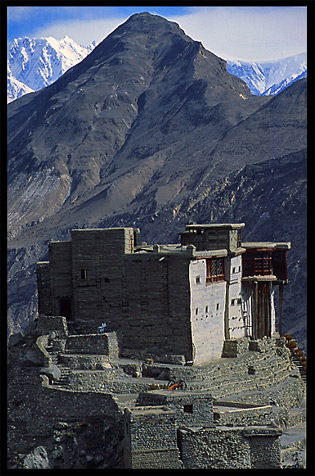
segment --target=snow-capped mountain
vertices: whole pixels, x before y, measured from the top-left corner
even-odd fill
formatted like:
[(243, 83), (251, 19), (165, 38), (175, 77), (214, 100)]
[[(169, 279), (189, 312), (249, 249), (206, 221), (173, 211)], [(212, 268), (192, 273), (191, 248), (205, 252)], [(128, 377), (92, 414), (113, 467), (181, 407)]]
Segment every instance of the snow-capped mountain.
[[(7, 102), (10, 102), (25, 94), (38, 90), (51, 84), (70, 68), (85, 58), (96, 46), (95, 41), (86, 47), (78, 44), (67, 36), (58, 41), (52, 37), (36, 39), (24, 38), (13, 39), (8, 52)], [(297, 55), (279, 60), (267, 62), (246, 62), (235, 60), (227, 60), (227, 71), (245, 81), (254, 95), (264, 95), (277, 94), (294, 82), (307, 76), (307, 57), (305, 52)]]
[(307, 53), (302, 53), (294, 56), (278, 60), (267, 62), (244, 62), (236, 60), (234, 61), (227, 61), (228, 72), (239, 77), (241, 79), (246, 82), (253, 94), (258, 95), (266, 95), (277, 94), (294, 82), (307, 76)]
[(25, 84), (18, 80), (14, 77), (11, 71), (10, 65), (8, 60), (7, 65), (7, 101), (8, 103), (19, 97), (23, 96), (23, 95), (34, 91), (34, 90), (30, 88)]
[(87, 56), (95, 48), (95, 41), (87, 47), (78, 44), (67, 36), (59, 41), (52, 37), (35, 39), (31, 39), (26, 37), (22, 38), (14, 39), (10, 45), (8, 53), (8, 59), (7, 102), (10, 102), (24, 94), (44, 88), (55, 81), (71, 67), (75, 65)]

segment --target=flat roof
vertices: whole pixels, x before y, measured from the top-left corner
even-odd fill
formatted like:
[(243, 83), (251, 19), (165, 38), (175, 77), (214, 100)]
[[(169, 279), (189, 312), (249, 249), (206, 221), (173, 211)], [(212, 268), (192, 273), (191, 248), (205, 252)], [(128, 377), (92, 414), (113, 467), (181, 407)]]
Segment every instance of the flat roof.
[(242, 247), (246, 248), (247, 249), (261, 248), (280, 249), (290, 249), (291, 247), (291, 242), (242, 242)]
[[(156, 253), (154, 246), (157, 246), (157, 254), (175, 254), (182, 255), (190, 253), (193, 246), (193, 256), (197, 258), (210, 257), (217, 257), (215, 256), (222, 257), (227, 256), (227, 250), (225, 249), (206, 250), (202, 251), (197, 251), (193, 245), (167, 244), (157, 245), (145, 245), (139, 246), (135, 248), (135, 254), (139, 255), (154, 253)], [(131, 254), (132, 257), (134, 254)]]
[(274, 275), (254, 275), (250, 276), (242, 277), (242, 281), (245, 282), (250, 282), (255, 281), (259, 282), (278, 281), (278, 278)]
[(98, 231), (103, 232), (101, 231), (119, 230), (132, 229), (136, 229), (136, 228), (129, 226), (131, 227), (119, 227), (101, 228), (82, 228), (84, 229), (79, 228), (75, 228), (71, 229), (71, 233), (74, 232), (93, 232)]
[(186, 227), (188, 229), (193, 228), (202, 229), (206, 228), (210, 229), (221, 228), (232, 229), (236, 229), (243, 228), (245, 225), (245, 223), (240, 223), (234, 224), (236, 223), (212, 223), (210, 224), (187, 224)]
[(154, 406), (150, 405), (152, 406), (148, 406), (136, 407), (128, 408), (128, 412), (131, 414), (138, 415), (144, 415), (142, 416), (155, 414), (156, 415), (160, 415), (168, 413), (175, 414), (174, 410), (173, 410), (169, 408), (164, 405)]

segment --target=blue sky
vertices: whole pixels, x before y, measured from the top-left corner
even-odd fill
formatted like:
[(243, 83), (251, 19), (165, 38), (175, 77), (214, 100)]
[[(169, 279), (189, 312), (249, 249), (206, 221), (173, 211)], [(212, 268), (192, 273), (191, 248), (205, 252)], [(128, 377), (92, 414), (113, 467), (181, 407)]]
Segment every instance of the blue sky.
[(58, 39), (68, 36), (80, 44), (87, 45), (94, 40), (98, 43), (132, 14), (144, 11), (160, 15), (179, 24), (186, 34), (195, 40), (201, 41), (205, 48), (225, 59), (238, 59), (250, 61), (268, 61), (288, 57), (306, 51), (307, 45), (307, 10), (306, 6), (248, 7), (237, 6), (233, 7), (223, 6), (211, 7), (204, 6), (194, 7), (157, 7), (151, 6), (145, 7), (120, 7), (110, 6), (106, 7), (64, 6), (20, 6), (8, 8), (8, 40), (18, 37), (27, 36), (33, 38), (52, 36)]

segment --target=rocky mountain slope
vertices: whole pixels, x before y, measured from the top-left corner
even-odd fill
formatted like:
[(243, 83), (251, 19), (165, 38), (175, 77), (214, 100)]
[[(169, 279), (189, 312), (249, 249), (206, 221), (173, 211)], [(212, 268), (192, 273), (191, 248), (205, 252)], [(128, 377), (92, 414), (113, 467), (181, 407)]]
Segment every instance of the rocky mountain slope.
[(228, 72), (237, 76), (247, 83), (253, 95), (272, 95), (277, 94), (297, 80), (302, 79), (307, 77), (307, 53), (300, 53), (300, 54), (283, 59), (266, 62), (254, 62), (232, 61), (227, 61)]
[[(70, 68), (84, 59), (95, 48), (95, 41), (87, 47), (79, 45), (67, 36), (59, 41), (51, 37), (47, 38), (31, 39), (26, 37), (13, 40), (9, 49), (7, 67), (8, 72), (7, 87), (7, 101), (10, 102), (28, 93), (36, 91), (51, 84)], [(240, 78), (247, 84), (254, 95), (266, 95), (277, 94), (294, 82), (307, 76), (307, 61), (306, 52), (298, 55), (270, 62), (257, 62), (227, 61), (228, 72)]]
[(303, 348), (305, 333), (306, 147), (306, 80), (298, 81), (275, 97), (253, 96), (245, 82), (227, 72), (226, 62), (205, 49), (201, 43), (192, 40), (175, 24), (155, 15), (137, 14), (115, 30), (82, 61), (45, 89), (22, 97), (8, 106), (8, 208), (9, 248), (9, 331), (24, 329), (36, 310), (35, 275), (35, 262), (45, 258), (49, 239), (67, 239), (71, 228), (98, 226), (140, 226), (142, 239), (149, 242), (175, 242), (191, 212), (195, 221), (209, 222), (212, 211), (215, 221), (247, 222), (243, 239), (292, 241), (293, 247), (288, 259), (292, 282), (284, 294), (284, 331), (294, 330)]
[(23, 38), (16, 38), (11, 42), (8, 53), (7, 68), (8, 72), (7, 85), (7, 101), (10, 102), (18, 98), (27, 93), (39, 90), (47, 86), (56, 80), (70, 68), (79, 62), (91, 52), (95, 46), (95, 42), (87, 47), (81, 46), (65, 35), (64, 39), (58, 40), (52, 37), (33, 39), (27, 37)]

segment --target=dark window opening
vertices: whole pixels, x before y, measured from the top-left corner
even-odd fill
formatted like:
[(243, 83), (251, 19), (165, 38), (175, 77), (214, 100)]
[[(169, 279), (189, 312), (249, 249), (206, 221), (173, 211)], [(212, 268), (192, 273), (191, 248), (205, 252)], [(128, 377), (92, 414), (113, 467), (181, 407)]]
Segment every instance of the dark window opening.
[(193, 405), (191, 404), (187, 404), (185, 405), (184, 405), (183, 409), (184, 413), (187, 413), (192, 414), (193, 412)]
[(65, 299), (60, 299), (60, 315), (67, 318), (68, 319), (72, 319), (72, 312), (71, 299), (69, 298), (63, 298)]
[(107, 277), (103, 280), (107, 283), (111, 282), (109, 281), (111, 280)]
[(83, 280), (87, 280), (87, 269), (81, 269), (81, 279)]
[(220, 414), (215, 412), (213, 414), (214, 421), (216, 421), (220, 420)]
[(210, 258), (206, 260), (207, 272), (206, 278), (206, 282), (220, 281), (224, 280), (224, 260), (223, 258), (219, 258), (215, 259)]

